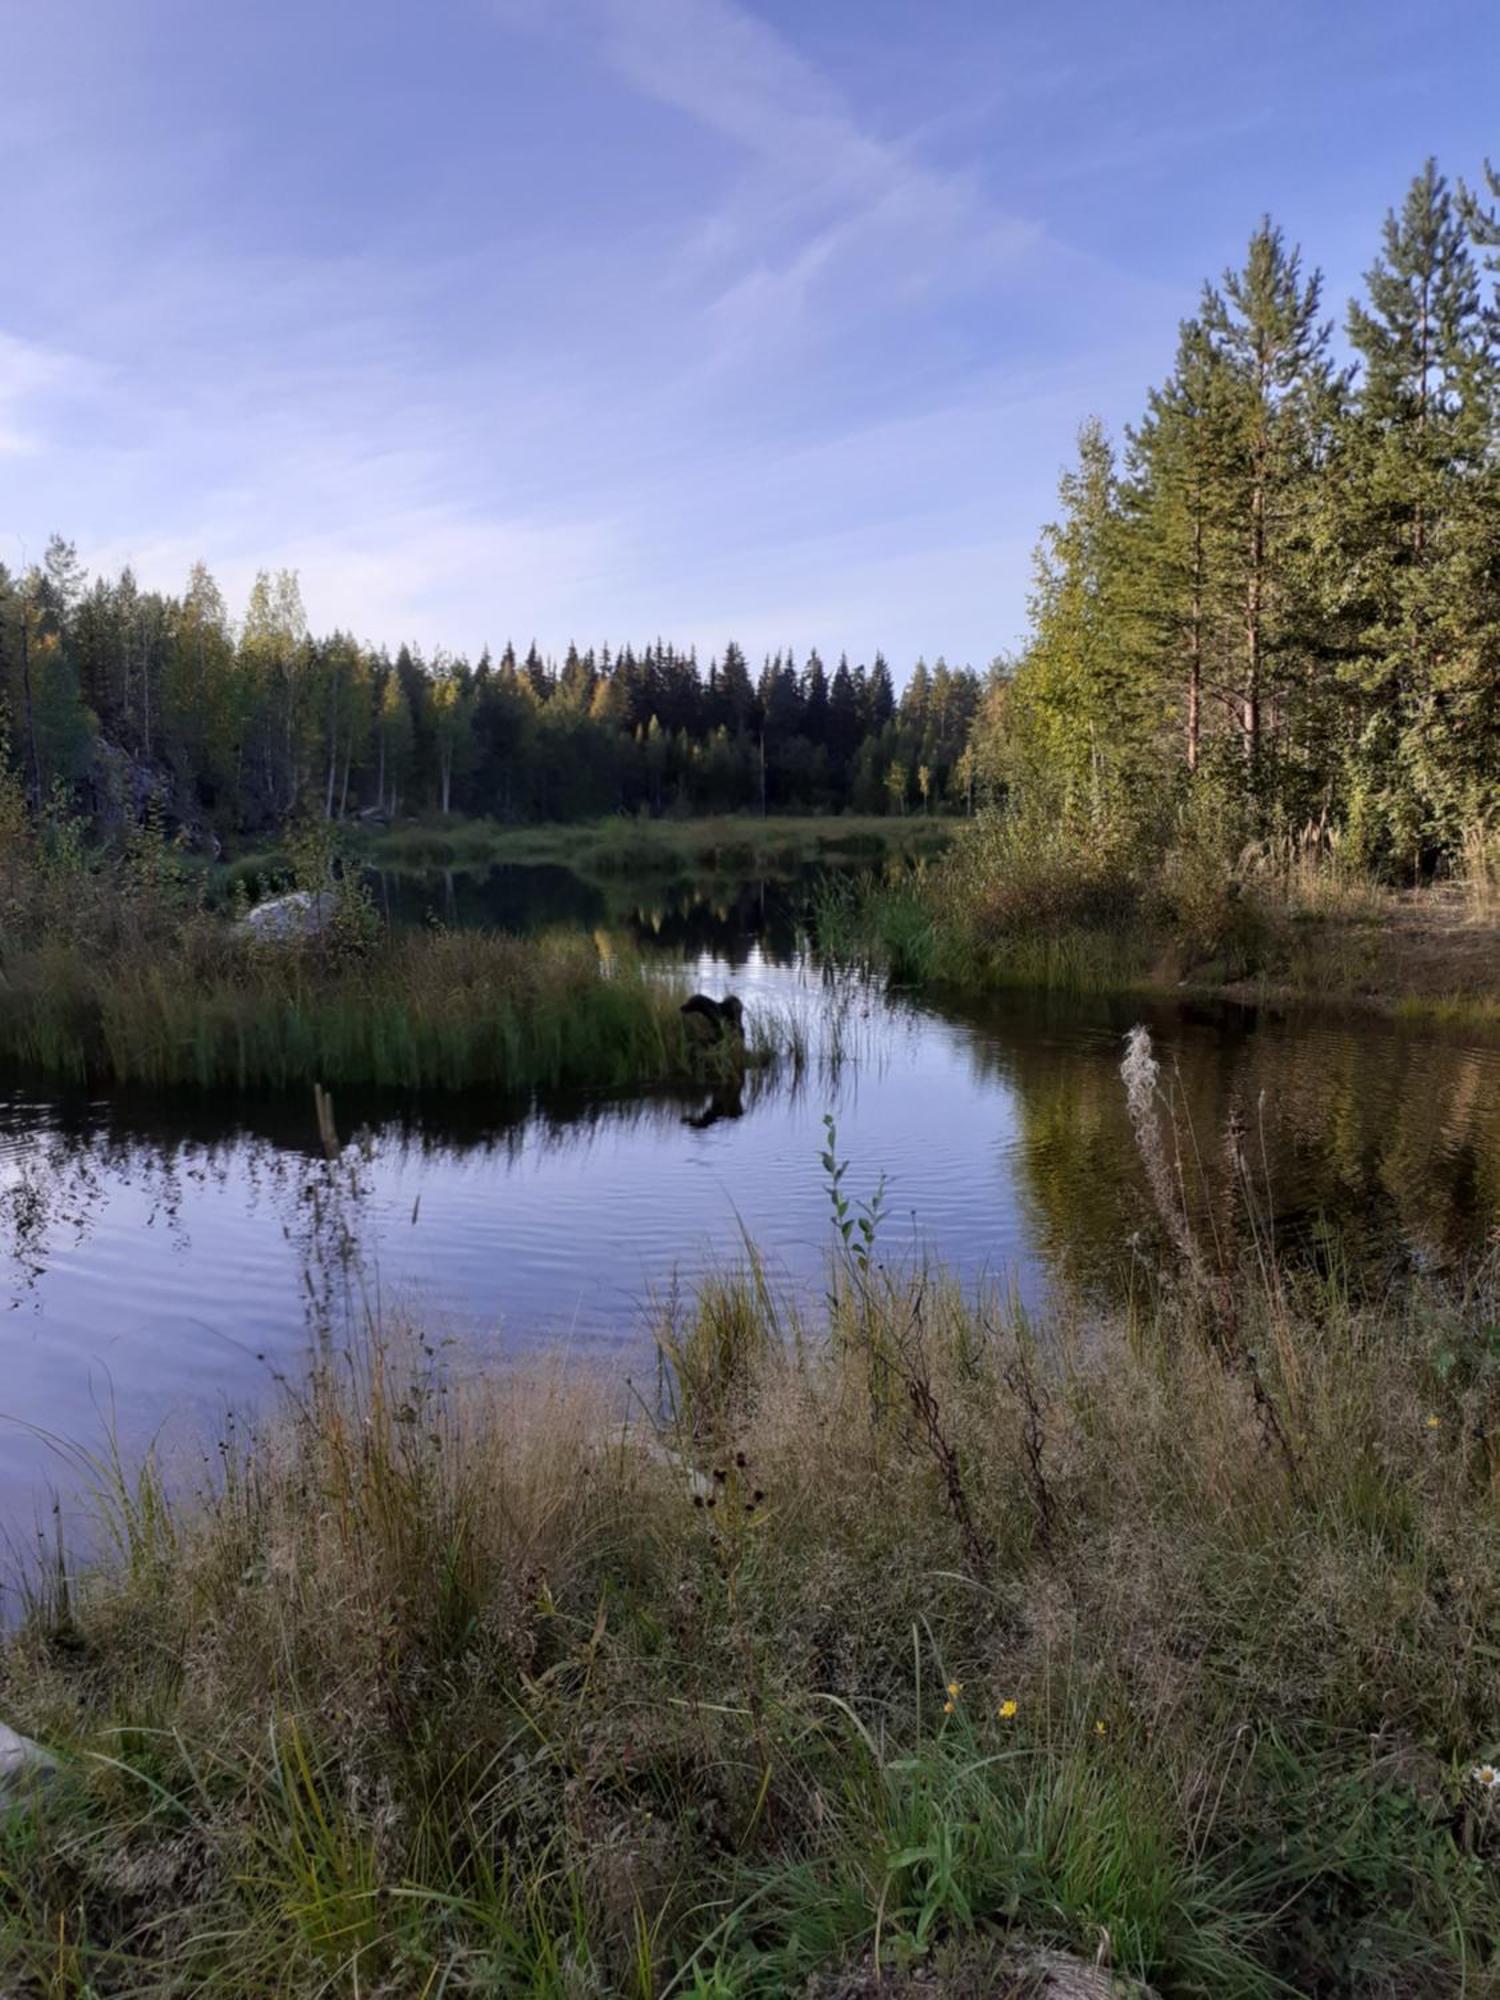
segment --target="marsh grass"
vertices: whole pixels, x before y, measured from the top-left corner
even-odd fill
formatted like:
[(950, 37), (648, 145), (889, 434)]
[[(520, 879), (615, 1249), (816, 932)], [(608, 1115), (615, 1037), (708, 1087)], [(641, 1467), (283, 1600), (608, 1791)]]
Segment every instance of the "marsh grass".
[(1301, 837), (1243, 842), (1199, 812), (1185, 816), (1169, 838), (1146, 842), (994, 811), (959, 829), (947, 854), (912, 866), (889, 864), (852, 882), (829, 882), (815, 900), (817, 937), (829, 953), (887, 968), (898, 981), (976, 990), (1020, 986), (1079, 992), (1131, 992), (1180, 988), (1379, 1005), (1476, 1025), (1491, 1022), (1500, 1003), (1500, 938), (1495, 937), (1494, 840), (1481, 829), (1470, 829), (1462, 881), (1399, 894), (1371, 877), (1330, 830), (1311, 828)]
[[(1338, 1285), (1267, 1274), (1251, 1231), (1194, 1286), (1173, 1250), (1126, 1318), (1028, 1317), (925, 1272), (841, 1256), (820, 1304), (783, 1298), (754, 1259), (721, 1274), (661, 1333), (670, 1393), (648, 1404), (585, 1372), (475, 1373), (417, 1331), (388, 1331), (324, 1358), (259, 1430), (220, 1433), (213, 1484), (186, 1500), (160, 1468), (99, 1467), (102, 1560), (45, 1574), (0, 1659), (0, 1713), (65, 1754), (64, 1775), (0, 1836), (0, 1953), (9, 1991), (56, 1994), (574, 1993), (784, 1995), (838, 1965), (919, 1966), (966, 1952), (998, 1974), (1009, 1938), (1059, 1945), (1150, 1978), (1165, 1994), (1432, 1994), (1488, 1991), (1500, 1951), (1500, 1824), (1468, 1770), (1496, 1748), (1500, 1393), (1493, 1272), (1452, 1297), (1421, 1289), (1362, 1303)], [(1285, 1426), (1286, 1450), (1269, 1439), (1255, 1381)], [(1226, 1353), (1221, 1316), (1231, 1304), (1239, 1358)]]
[(647, 966), (636, 953), (572, 932), (523, 939), (499, 933), (434, 929), (385, 932), (356, 877), (335, 874), (327, 831), (313, 828), (290, 843), (295, 879), (329, 897), (332, 914), (325, 935), (302, 941), (257, 940), (203, 905), (201, 878), (156, 830), (143, 828), (121, 854), (90, 852), (68, 824), (39, 829), (22, 822), (0, 837), (0, 1061), (20, 1073), (65, 1082), (232, 1088), (358, 1085), (459, 1089), (607, 1088), (693, 1080), (718, 1081), (795, 1048), (776, 1018), (752, 1024), (748, 1047), (697, 1048), (683, 1031), (681, 981)]
[(392, 829), (369, 838), (366, 849), (373, 864), (392, 868), (475, 867), (499, 863), (562, 862), (586, 877), (606, 879), (622, 875), (787, 872), (810, 863), (873, 860), (889, 852), (936, 854), (951, 840), (954, 823), (925, 817), (887, 818), (850, 816), (762, 818), (734, 815), (702, 819), (655, 819), (619, 817), (588, 823), (508, 827), (489, 821), (442, 821)]
[[(311, 946), (254, 946), (205, 923), (167, 952), (123, 951), (106, 958), (77, 946), (49, 943), (11, 961), (0, 997), (0, 1055), (24, 1072), (72, 1082), (281, 1088), (313, 1082), (459, 1089), (482, 1084), (512, 1090), (554, 1086), (606, 1087), (714, 1075), (738, 1054), (692, 1047), (682, 1031), (680, 985), (616, 950), (606, 966), (591, 939), (564, 934), (524, 940), (477, 932), (399, 932), (352, 959)], [(747, 1059), (758, 1061), (771, 1052), (757, 1032)]]

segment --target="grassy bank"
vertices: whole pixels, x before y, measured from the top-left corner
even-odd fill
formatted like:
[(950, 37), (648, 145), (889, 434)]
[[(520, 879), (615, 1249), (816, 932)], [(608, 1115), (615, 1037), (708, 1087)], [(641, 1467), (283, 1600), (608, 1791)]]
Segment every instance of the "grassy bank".
[(875, 861), (888, 854), (937, 854), (950, 841), (956, 822), (926, 817), (756, 817), (738, 815), (684, 820), (617, 818), (591, 823), (507, 827), (490, 821), (433, 822), (395, 828), (363, 838), (363, 850), (374, 865), (398, 868), (475, 867), (505, 863), (548, 862), (564, 864), (587, 876), (784, 872), (815, 862)]
[[(10, 962), (0, 994), (0, 1058), (29, 1075), (69, 1082), (280, 1088), (313, 1083), (440, 1088), (616, 1087), (723, 1074), (727, 1052), (700, 1048), (687, 1036), (678, 1008), (686, 990), (625, 957), (602, 960), (592, 938), (555, 936), (524, 940), (473, 932), (394, 934), (366, 955), (348, 958), (314, 948), (248, 945), (209, 925), (180, 939), (171, 954), (133, 953), (103, 958), (76, 947), (50, 944)], [(761, 1023), (748, 1058), (762, 1060), (775, 1044), (775, 1026)]]
[(666, 1403), (575, 1374), (452, 1376), (419, 1334), (329, 1359), (258, 1434), (219, 1433), (212, 1490), (175, 1506), (156, 1473), (102, 1481), (106, 1560), (46, 1577), (0, 1657), (0, 1713), (63, 1752), (63, 1770), (29, 1816), (0, 1829), (0, 1959), (9, 1992), (52, 1995), (579, 1994), (777, 1996), (916, 1991), (900, 1975), (946, 1968), (956, 1993), (1023, 1993), (1016, 1952), (1045, 1943), (1150, 1979), (1164, 1996), (1483, 1994), (1500, 1972), (1500, 1795), (1474, 1773), (1500, 1747), (1496, 1298), (1493, 1285), (1359, 1303), (1338, 1286), (1277, 1275), (1242, 1220), (1245, 1255), (1210, 1255), (1175, 1216), (1167, 1180), (1162, 1221), (1172, 1267), (1128, 1316), (1102, 1325), (965, 1298), (935, 1275), (882, 1273), (853, 1225), (822, 1306), (799, 1315), (752, 1269), (706, 1285), (690, 1313), (661, 1329)]
[[(684, 989), (629, 953), (576, 933), (521, 938), (479, 931), (384, 930), (357, 882), (327, 885), (324, 934), (297, 942), (258, 939), (200, 902), (201, 883), (169, 845), (144, 829), (123, 854), (91, 852), (66, 830), (21, 828), (0, 842), (0, 1062), (25, 1075), (63, 1082), (279, 1088), (312, 1084), (522, 1090), (570, 1086), (606, 1088), (727, 1076), (732, 1067), (796, 1049), (794, 1032), (764, 1015), (752, 1023), (749, 1047), (701, 1047), (678, 1012)], [(328, 884), (327, 854), (294, 855), (304, 879)]]
[(960, 830), (948, 855), (916, 871), (887, 870), (854, 884), (829, 884), (819, 909), (819, 941), (835, 957), (877, 959), (903, 980), (975, 990), (1016, 985), (1074, 991), (1192, 991), (1236, 997), (1371, 1005), (1417, 1017), (1500, 1025), (1500, 901), (1493, 844), (1474, 843), (1474, 869), (1465, 877), (1401, 892), (1340, 864), (1335, 853), (1265, 845), (1229, 853), (1206, 839), (1143, 855), (1107, 841), (1090, 843), (1065, 830), (988, 816)]

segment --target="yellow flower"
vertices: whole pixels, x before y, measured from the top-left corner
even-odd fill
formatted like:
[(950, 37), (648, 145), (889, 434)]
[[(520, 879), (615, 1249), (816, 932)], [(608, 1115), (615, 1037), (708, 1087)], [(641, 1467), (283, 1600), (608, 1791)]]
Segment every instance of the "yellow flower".
[(1428, 1416), (1426, 1420), (1426, 1427), (1430, 1430), (1435, 1430), (1441, 1426), (1441, 1417), (1435, 1413)]
[(1001, 1719), (1006, 1720), (1014, 1718), (1018, 1710), (1018, 1702), (1013, 1698), (1007, 1698), (999, 1704), (998, 1714)]
[(956, 1701), (962, 1690), (962, 1683), (956, 1680), (952, 1680), (947, 1685), (946, 1691), (951, 1701)]
[(943, 1706), (943, 1712), (949, 1716), (954, 1712), (955, 1706), (954, 1699), (950, 1699), (946, 1700)]
[(1095, 1732), (1097, 1736), (1102, 1737), (1106, 1734), (1106, 1724), (1101, 1718), (1095, 1722)]

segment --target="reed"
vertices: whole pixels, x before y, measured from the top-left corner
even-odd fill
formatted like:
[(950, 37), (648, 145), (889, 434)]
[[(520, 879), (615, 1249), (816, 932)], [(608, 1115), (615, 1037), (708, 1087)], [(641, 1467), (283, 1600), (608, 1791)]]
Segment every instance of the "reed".
[(509, 1090), (570, 1086), (610, 1087), (714, 1075), (730, 1061), (764, 1061), (772, 1052), (773, 1022), (753, 1030), (747, 1052), (698, 1049), (686, 1038), (678, 1009), (685, 989), (619, 949), (603, 960), (592, 938), (561, 934), (526, 940), (480, 932), (416, 932), (386, 936), (367, 952), (351, 958), (317, 948), (245, 944), (206, 924), (168, 953), (123, 951), (105, 958), (70, 945), (49, 945), (11, 961), (0, 997), (0, 1057), (28, 1073), (65, 1081), (232, 1088), (367, 1084), (456, 1090), (483, 1084)]
[(235, 1088), (357, 1084), (457, 1090), (482, 1085), (512, 1091), (562, 1087), (606, 1088), (722, 1077), (783, 1052), (783, 1024), (770, 1016), (752, 1025), (748, 1047), (698, 1048), (683, 1031), (681, 979), (655, 970), (626, 948), (573, 932), (525, 939), (481, 931), (384, 930), (355, 878), (331, 876), (325, 835), (315, 829), (291, 849), (297, 872), (330, 901), (324, 934), (303, 941), (259, 940), (201, 903), (201, 883), (166, 841), (146, 829), (121, 856), (90, 852), (67, 830), (20, 828), (0, 848), (0, 1062), (28, 1075), (65, 1082)]

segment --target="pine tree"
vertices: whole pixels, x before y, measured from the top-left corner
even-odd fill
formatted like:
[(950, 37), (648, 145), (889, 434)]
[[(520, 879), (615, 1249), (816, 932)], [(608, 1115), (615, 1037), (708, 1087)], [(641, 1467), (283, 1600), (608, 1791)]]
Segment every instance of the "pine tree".
[(819, 654), (815, 648), (810, 652), (801, 680), (803, 711), (801, 726), (802, 732), (814, 746), (826, 747), (828, 742), (829, 706), (830, 697), (827, 674)]
[(1141, 714), (1141, 687), (1117, 641), (1122, 618), (1119, 557), (1122, 515), (1113, 450), (1100, 422), (1091, 419), (1079, 433), (1077, 467), (1065, 471), (1059, 483), (1061, 518), (1044, 529), (1036, 554), (1036, 580), (1032, 600), (1033, 641), (1006, 692), (1000, 746), (1003, 767), (994, 774), (1027, 808), (1048, 815), (1076, 816), (1099, 828), (1137, 811), (1135, 774), (1152, 732)]
[(883, 654), (877, 652), (868, 676), (865, 715), (865, 728), (868, 733), (874, 735), (882, 731), (894, 716), (896, 704), (891, 672)]
[(860, 739), (861, 725), (858, 688), (845, 655), (841, 657), (831, 682), (828, 716), (828, 744), (835, 776), (843, 784)]

